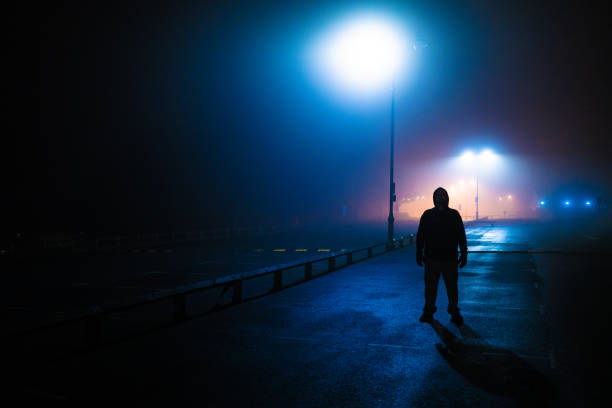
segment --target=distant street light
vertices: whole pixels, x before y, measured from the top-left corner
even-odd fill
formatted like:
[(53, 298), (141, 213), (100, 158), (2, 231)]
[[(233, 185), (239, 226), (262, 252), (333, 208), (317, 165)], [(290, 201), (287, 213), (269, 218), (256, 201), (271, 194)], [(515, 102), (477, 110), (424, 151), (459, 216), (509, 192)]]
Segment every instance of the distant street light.
[(407, 60), (408, 49), (406, 36), (401, 26), (390, 19), (377, 14), (369, 13), (356, 16), (340, 23), (326, 36), (321, 40), (316, 51), (317, 65), (325, 71), (326, 75), (331, 78), (335, 86), (339, 86), (350, 93), (362, 96), (374, 93), (390, 87), (391, 104), (390, 117), (390, 177), (388, 231), (388, 242), (393, 240), (394, 228), (393, 203), (396, 199), (394, 177), (394, 147), (395, 81)]
[[(460, 162), (464, 167), (475, 170), (476, 176), (476, 186), (475, 207), (476, 205), (475, 219), (479, 220), (479, 173), (482, 167), (486, 166), (490, 167), (495, 165), (499, 160), (499, 156), (489, 149), (484, 149), (479, 154), (475, 154), (473, 151), (469, 150), (463, 153), (460, 157)], [(508, 195), (507, 199), (512, 199), (512, 195)]]

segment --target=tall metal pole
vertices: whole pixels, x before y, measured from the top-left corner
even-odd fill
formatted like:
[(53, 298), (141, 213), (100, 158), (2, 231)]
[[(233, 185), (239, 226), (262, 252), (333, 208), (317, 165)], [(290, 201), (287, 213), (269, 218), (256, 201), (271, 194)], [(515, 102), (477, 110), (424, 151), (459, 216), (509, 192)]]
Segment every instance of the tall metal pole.
[(396, 199), (395, 191), (394, 174), (394, 122), (395, 100), (395, 82), (393, 81), (391, 93), (391, 110), (390, 137), (390, 179), (389, 202), (388, 231), (388, 242), (390, 243), (393, 241), (394, 231), (393, 203)]
[(476, 184), (477, 188), (475, 201), (476, 205), (476, 212), (475, 219), (478, 220), (479, 218), (478, 206), (479, 204), (479, 190), (478, 177), (478, 173), (476, 176)]

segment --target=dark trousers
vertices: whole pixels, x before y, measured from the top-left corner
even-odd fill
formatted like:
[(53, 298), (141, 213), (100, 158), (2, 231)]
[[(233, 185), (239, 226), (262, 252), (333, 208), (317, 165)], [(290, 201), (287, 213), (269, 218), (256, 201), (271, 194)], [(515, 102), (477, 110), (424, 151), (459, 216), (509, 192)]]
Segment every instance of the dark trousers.
[(423, 311), (424, 313), (433, 314), (437, 309), (435, 305), (437, 296), (439, 280), (441, 273), (444, 281), (448, 297), (448, 307), (447, 311), (451, 314), (459, 312), (458, 303), (458, 266), (456, 261), (448, 261), (426, 260), (424, 276), (425, 284), (425, 305)]

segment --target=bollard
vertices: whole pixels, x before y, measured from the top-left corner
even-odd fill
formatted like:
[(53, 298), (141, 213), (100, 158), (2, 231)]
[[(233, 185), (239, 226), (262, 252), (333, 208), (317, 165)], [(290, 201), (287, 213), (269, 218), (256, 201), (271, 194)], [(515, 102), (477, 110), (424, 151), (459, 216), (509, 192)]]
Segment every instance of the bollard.
[(352, 252), (348, 252), (350, 253), (347, 253), (346, 258), (347, 256), (347, 265), (349, 265), (353, 263), (352, 254)]
[(304, 269), (305, 276), (305, 280), (307, 280), (307, 281), (312, 279), (312, 263), (309, 263), (305, 264), (305, 271)]
[(330, 257), (328, 261), (328, 271), (330, 272), (335, 270), (336, 269), (335, 266), (336, 262), (335, 261), (335, 257)]
[(235, 304), (234, 305), (242, 302), (242, 280), (237, 280), (233, 282), (232, 304)]
[(178, 294), (173, 297), (173, 312), (174, 322), (179, 322), (185, 320), (186, 316), (186, 296), (183, 294)]
[(282, 270), (276, 270), (278, 271), (274, 271), (274, 290), (277, 291), (282, 289)]

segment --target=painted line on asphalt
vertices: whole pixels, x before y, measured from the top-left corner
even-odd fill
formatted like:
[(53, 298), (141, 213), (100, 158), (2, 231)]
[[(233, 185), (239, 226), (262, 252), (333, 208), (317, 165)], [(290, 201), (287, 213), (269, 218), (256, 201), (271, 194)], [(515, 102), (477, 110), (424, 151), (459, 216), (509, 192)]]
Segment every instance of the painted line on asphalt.
[(493, 308), (498, 309), (514, 310), (527, 311), (533, 311), (535, 310), (531, 308), (521, 307), (501, 306), (496, 306)]
[(322, 340), (315, 338), (303, 338), (299, 337), (281, 336), (268, 336), (271, 338), (286, 340), (293, 340), (307, 342), (319, 342)]
[(473, 301), (467, 300), (460, 302), (463, 304), (478, 305), (482, 306), (491, 307), (494, 309), (499, 310), (497, 309), (511, 310), (528, 311), (526, 312), (533, 311), (537, 310), (532, 308), (526, 307), (504, 306), (490, 306), (487, 302), (479, 301)]
[(403, 345), (387, 344), (371, 343), (366, 344), (371, 347), (382, 347), (386, 348), (407, 349), (419, 349), (422, 347), (411, 345)]

